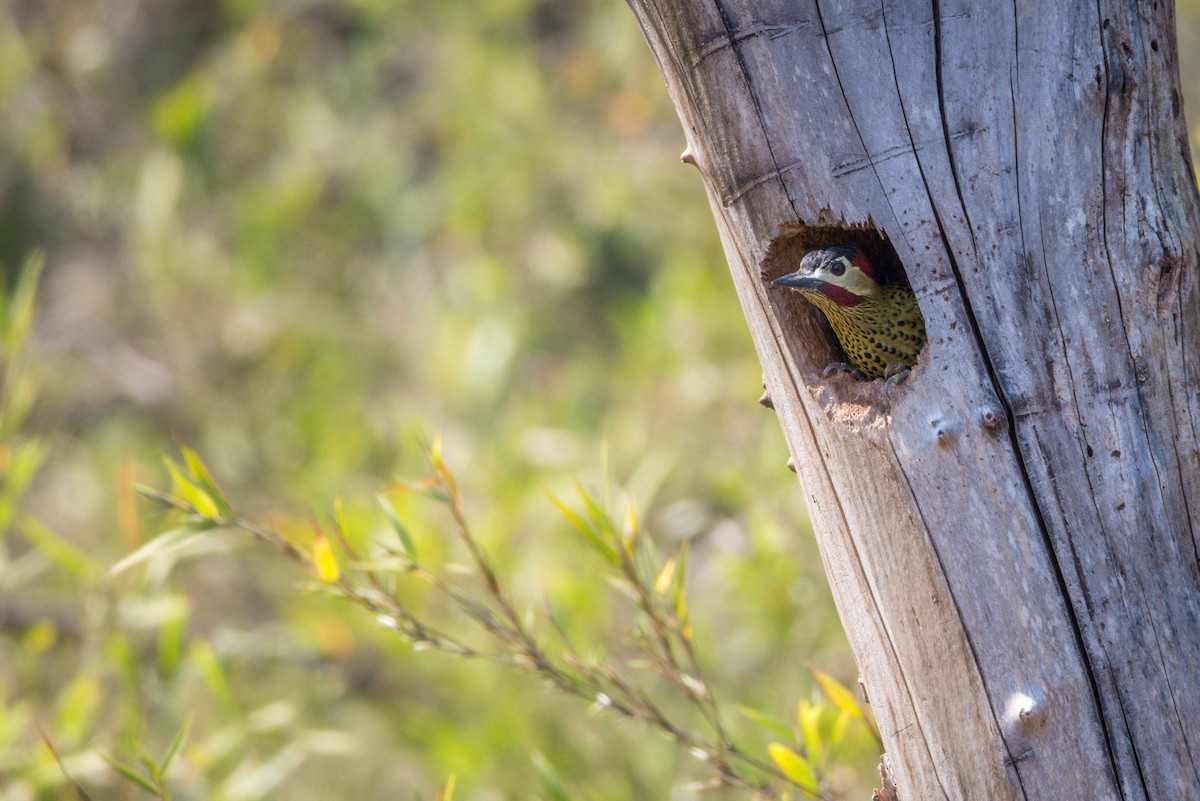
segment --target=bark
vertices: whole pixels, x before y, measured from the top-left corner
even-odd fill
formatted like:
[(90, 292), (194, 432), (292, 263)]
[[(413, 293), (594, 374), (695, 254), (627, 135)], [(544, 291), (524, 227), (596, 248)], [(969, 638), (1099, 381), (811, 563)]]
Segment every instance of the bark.
[[(709, 196), (771, 397), (797, 466), (836, 601), (886, 742), (900, 799), (1182, 799), (1200, 792), (1200, 569), (1193, 517), (1200, 515), (1197, 250), (1200, 215), (1179, 91), (1172, 2), (1041, 0), (1012, 4), (943, 0), (630, 0), (666, 80)], [(887, 397), (882, 384), (820, 374), (836, 348), (821, 318), (799, 298), (769, 286), (810, 246), (849, 240), (895, 255), (920, 301), (930, 340), (909, 380)]]

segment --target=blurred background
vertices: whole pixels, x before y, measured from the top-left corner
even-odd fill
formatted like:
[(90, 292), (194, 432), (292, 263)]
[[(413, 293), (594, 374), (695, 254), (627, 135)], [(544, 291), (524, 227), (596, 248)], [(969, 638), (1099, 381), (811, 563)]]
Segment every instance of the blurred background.
[[(159, 755), (188, 720), (192, 727), (171, 781), (176, 799), (430, 799), (453, 773), (458, 799), (689, 799), (704, 767), (654, 732), (598, 714), (505, 667), (412, 650), (359, 610), (298, 588), (305, 576), (261, 546), (228, 537), (166, 569), (108, 575), (108, 568), (169, 525), (131, 487), (167, 485), (162, 458), (183, 441), (198, 449), (238, 510), (287, 530), (327, 517), (337, 497), (357, 526), (385, 527), (375, 495), (425, 469), (418, 437), (440, 433), (479, 535), (520, 604), (552, 603), (575, 636), (597, 651), (619, 650), (629, 613), (546, 492), (571, 500), (573, 480), (637, 503), (644, 526), (666, 553), (692, 540), (691, 594), (699, 653), (723, 699), (791, 721), (817, 666), (855, 687), (855, 676), (774, 415), (756, 405), (761, 378), (697, 173), (677, 162), (684, 140), (652, 58), (628, 9), (619, 0), (262, 0), (10, 0), (0, 3), (0, 263), (10, 292), (31, 252), (45, 253), (36, 320), (21, 360), (19, 332), (8, 334), (0, 468), (0, 800), (76, 798), (36, 733), (39, 722), (92, 798), (146, 798), (104, 762), (102, 754), (135, 763), (139, 748)], [(878, 755), (868, 738), (852, 739), (829, 771), (837, 797), (867, 797)], [(409, 500), (398, 504), (421, 548), (451, 558), (443, 510)], [(1198, 8), (1178, 5), (1187, 108), (1196, 114)]]

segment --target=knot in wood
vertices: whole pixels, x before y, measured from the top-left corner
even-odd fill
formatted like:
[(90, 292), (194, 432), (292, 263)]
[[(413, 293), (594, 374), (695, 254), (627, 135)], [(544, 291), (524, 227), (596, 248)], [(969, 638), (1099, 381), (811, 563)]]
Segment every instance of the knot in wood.
[(930, 420), (930, 426), (932, 430), (935, 441), (941, 446), (945, 447), (949, 445), (954, 435), (956, 427), (953, 421), (943, 419), (938, 416)]
[(981, 426), (987, 430), (996, 431), (1002, 428), (1005, 423), (1005, 414), (998, 404), (992, 404), (990, 403), (983, 406), (979, 414), (979, 421)]

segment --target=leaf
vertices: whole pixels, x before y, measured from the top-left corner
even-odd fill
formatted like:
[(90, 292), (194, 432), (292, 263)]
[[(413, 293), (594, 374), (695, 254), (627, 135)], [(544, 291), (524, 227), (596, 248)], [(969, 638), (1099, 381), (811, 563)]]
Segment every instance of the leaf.
[(161, 788), (162, 782), (162, 774), (154, 760), (147, 754), (143, 753), (139, 753), (139, 760), (148, 773), (150, 780)]
[(771, 743), (768, 747), (768, 752), (772, 760), (791, 781), (808, 792), (815, 795), (820, 795), (820, 788), (813, 770), (809, 762), (786, 745), (779, 743)]
[(537, 772), (543, 783), (551, 801), (572, 801), (564, 786), (560, 775), (543, 753), (534, 750), (531, 755), (531, 760)]
[[(602, 534), (607, 541), (611, 543), (619, 542), (621, 538), (615, 529), (607, 514), (592, 496), (577, 480), (576, 488), (585, 505), (588, 517), (598, 535)], [(616, 549), (610, 544), (609, 546), (615, 553)]]
[(219, 511), (216, 501), (202, 489), (190, 481), (175, 462), (164, 456), (164, 461), (172, 478), (173, 492), (189, 504), (197, 513), (206, 518), (215, 518), (219, 516)]
[(632, 555), (634, 546), (637, 541), (640, 532), (638, 516), (636, 506), (631, 498), (627, 508), (625, 526), (625, 535), (622, 542), (627, 554)]
[(452, 801), (456, 783), (456, 774), (452, 773), (448, 776), (445, 786), (439, 793), (438, 797), (439, 801)]
[(400, 480), (391, 492), (402, 490), (410, 491), (444, 504), (450, 500), (450, 495), (443, 489), (439, 487), (435, 477), (431, 477), (422, 481)]
[(240, 716), (237, 703), (225, 672), (211, 644), (205, 640), (197, 640), (192, 643), (189, 649), (189, 657), (192, 665), (196, 668), (220, 711), (226, 718), (236, 719)]
[(108, 576), (114, 576), (132, 567), (146, 562), (155, 556), (165, 553), (184, 546), (199, 536), (201, 532), (191, 528), (179, 528), (168, 531), (151, 540), (119, 561), (109, 569)]
[(340, 568), (335, 554), (327, 537), (322, 533), (318, 531), (314, 538), (313, 547), (313, 562), (318, 578), (327, 583), (336, 582), (340, 576)]
[(614, 565), (619, 565), (621, 561), (621, 556), (611, 542), (603, 538), (592, 524), (585, 520), (578, 514), (567, 506), (555, 496), (547, 491), (551, 501), (576, 529), (582, 533), (599, 553), (609, 562)]
[(384, 494), (379, 494), (378, 500), (400, 542), (405, 554), (415, 566), (418, 562), (417, 550), (408, 530), (394, 508)]
[(820, 725), (824, 704), (819, 705), (802, 698), (798, 704), (797, 721), (806, 754), (814, 762), (821, 764), (826, 750), (824, 741), (821, 735)]
[(25, 261), (20, 271), (15, 288), (10, 296), (4, 296), (4, 301), (0, 314), (4, 328), (6, 349), (11, 353), (16, 351), (27, 338), (33, 325), (37, 285), (45, 262), (44, 252), (38, 251), (29, 256)]
[(676, 616), (681, 633), (686, 641), (691, 639), (691, 630), (686, 593), (686, 575), (691, 539), (683, 541), (676, 561), (677, 565), (675, 581), (675, 592), (674, 599)]
[(187, 632), (186, 617), (182, 614), (173, 614), (168, 619), (164, 620), (159, 628), (157, 661), (160, 673), (165, 677), (173, 676), (178, 668), (181, 659)]
[(785, 723), (777, 718), (747, 706), (737, 705), (738, 711), (743, 715), (761, 727), (780, 737), (789, 739), (794, 737), (794, 731)]
[(434, 434), (433, 439), (428, 448), (430, 461), (437, 468), (442, 462), (442, 440), (440, 432)]
[(161, 761), (160, 772), (165, 777), (168, 773), (171, 766), (174, 760), (178, 754), (189, 733), (192, 721), (190, 715), (188, 720), (184, 723), (171, 742)]
[(843, 742), (849, 723), (853, 718), (843, 710), (839, 710), (839, 713), (830, 732), (829, 739), (830, 750), (836, 748)]
[(669, 558), (664, 565), (655, 581), (654, 588), (659, 595), (665, 595), (672, 585), (676, 564), (675, 558)]
[(159, 796), (159, 788), (148, 778), (142, 776), (133, 768), (107, 755), (100, 756), (115, 770), (131, 782), (133, 782), (145, 790)]
[(813, 667), (811, 672), (823, 691), (837, 707), (853, 717), (860, 719), (864, 719), (864, 711), (852, 692), (830, 675)]
[(28, 440), (11, 445), (11, 450), (6, 454), (8, 458), (7, 463), (0, 467), (0, 472), (4, 477), (5, 495), (9, 498), (17, 498), (23, 495), (26, 489), (36, 476), (48, 453), (48, 448), (43, 444), (35, 440)]
[(232, 509), (224, 495), (214, 482), (209, 471), (195, 451), (184, 444), (181, 449), (191, 477), (215, 504), (219, 513), (223, 517), (232, 517)]
[(91, 673), (79, 673), (59, 693), (56, 701), (55, 720), (55, 728), (67, 742), (81, 742), (91, 732), (99, 717), (104, 695), (99, 679)]
[(134, 491), (145, 498), (164, 507), (171, 508), (176, 508), (177, 505), (174, 499), (168, 494), (141, 484), (135, 483), (133, 486)]
[(223, 798), (252, 799), (274, 797), (283, 797), (276, 793), (277, 789), (300, 768), (309, 755), (307, 746), (302, 741), (292, 740), (264, 760), (256, 755), (246, 755), (240, 764), (225, 781)]
[(40, 521), (31, 515), (25, 515), (21, 520), (21, 530), (25, 537), (45, 556), (63, 567), (79, 579), (90, 580), (101, 572), (96, 562), (77, 546), (62, 538)]

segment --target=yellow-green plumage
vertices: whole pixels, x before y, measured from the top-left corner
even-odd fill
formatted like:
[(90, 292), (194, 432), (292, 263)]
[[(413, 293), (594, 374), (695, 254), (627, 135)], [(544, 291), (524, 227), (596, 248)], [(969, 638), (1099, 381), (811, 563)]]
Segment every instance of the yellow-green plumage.
[[(775, 284), (800, 292), (807, 300), (821, 310), (829, 321), (850, 364), (867, 379), (889, 377), (915, 365), (918, 356), (926, 341), (924, 322), (915, 296), (907, 286), (880, 283), (877, 278), (879, 272), (864, 252), (857, 248), (834, 245), (810, 251), (803, 258), (798, 270), (775, 280)], [(900, 365), (901, 369), (886, 369), (892, 365)]]
[(926, 340), (924, 324), (915, 296), (909, 288), (897, 285), (880, 286), (878, 293), (864, 298), (855, 305), (844, 306), (818, 292), (804, 292), (805, 298), (819, 308), (827, 317), (850, 364), (870, 379), (883, 377), (887, 365), (898, 362), (912, 368)]

